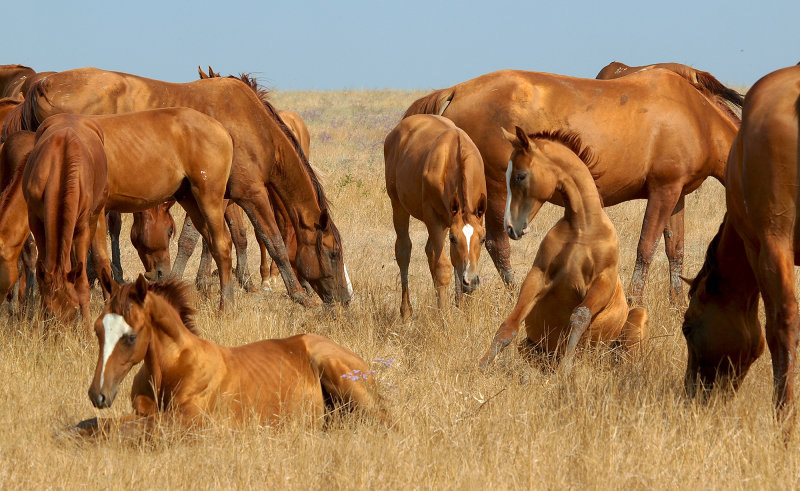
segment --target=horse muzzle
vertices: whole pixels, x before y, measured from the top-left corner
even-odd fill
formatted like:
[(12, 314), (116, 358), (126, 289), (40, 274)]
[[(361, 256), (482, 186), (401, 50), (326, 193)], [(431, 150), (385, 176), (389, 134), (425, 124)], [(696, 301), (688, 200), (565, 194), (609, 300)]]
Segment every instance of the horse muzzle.
[(91, 387), (89, 390), (89, 397), (92, 403), (95, 408), (102, 409), (111, 407), (116, 395), (116, 390), (111, 394), (105, 394), (104, 391), (99, 391), (95, 392)]
[(522, 238), (522, 236), (529, 232), (530, 232), (530, 227), (526, 225), (525, 227), (520, 228), (509, 224), (506, 227), (506, 231), (509, 237), (514, 240), (518, 240)]
[(474, 274), (470, 276), (468, 273), (464, 273), (461, 279), (463, 293), (471, 293), (475, 291), (478, 287), (480, 283), (480, 279), (478, 274)]

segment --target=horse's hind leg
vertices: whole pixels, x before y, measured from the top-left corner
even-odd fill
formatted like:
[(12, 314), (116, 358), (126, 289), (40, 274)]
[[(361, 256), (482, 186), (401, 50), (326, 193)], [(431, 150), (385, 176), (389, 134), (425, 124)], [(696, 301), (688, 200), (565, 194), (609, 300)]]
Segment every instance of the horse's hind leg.
[(307, 335), (305, 340), (312, 366), (318, 374), (323, 388), (335, 405), (354, 411), (377, 416), (385, 424), (389, 423), (388, 416), (380, 401), (372, 371), (363, 359), (348, 349), (328, 339), (319, 336)]
[(633, 352), (639, 352), (642, 348), (642, 342), (647, 335), (649, 324), (649, 318), (645, 309), (638, 307), (634, 307), (629, 310), (626, 320), (619, 337), (617, 341), (628, 351)]
[(400, 270), (401, 284), (401, 303), (400, 310), (402, 320), (407, 320), (413, 312), (410, 300), (408, 288), (408, 274), (412, 245), (408, 230), (409, 229), (410, 215), (403, 209), (402, 205), (393, 203), (393, 222), (396, 233), (395, 252), (395, 258)]
[(641, 304), (643, 291), (647, 278), (648, 272), (657, 244), (671, 214), (675, 209), (680, 197), (680, 189), (672, 190), (662, 189), (656, 194), (651, 194), (648, 200), (637, 250), (637, 257), (631, 281), (629, 287), (628, 303), (632, 305)]
[[(91, 232), (88, 238), (91, 242), (91, 250), (93, 267), (96, 278), (102, 278), (102, 270), (105, 270), (116, 282), (116, 278), (113, 275), (113, 266), (108, 256), (106, 238), (106, 224), (104, 215), (101, 214), (96, 217), (89, 218), (93, 223), (89, 225)], [(105, 286), (101, 280), (100, 284), (103, 292), (104, 300), (110, 296), (111, 292), (107, 290)], [(87, 264), (87, 260), (83, 258), (84, 264)], [(87, 277), (87, 288), (88, 286), (88, 275)], [(87, 243), (87, 250), (89, 249)]]
[(22, 260), (24, 267), (23, 269), (26, 280), (25, 282), (26, 286), (24, 294), (26, 304), (31, 298), (32, 300), (36, 281), (35, 278), (35, 270), (38, 253), (36, 245), (32, 234), (29, 234), (22, 251)]
[(171, 278), (180, 279), (183, 277), (186, 265), (193, 252), (200, 237), (200, 233), (193, 224), (188, 213), (185, 217), (184, 222), (178, 242), (177, 253), (172, 269)]
[(669, 296), (671, 305), (679, 305), (683, 304), (684, 299), (682, 291), (682, 282), (681, 277), (683, 264), (684, 250), (684, 196), (681, 196), (675, 209), (667, 222), (667, 226), (664, 230), (665, 250), (669, 263), (669, 271), (670, 291)]
[(250, 293), (256, 290), (251, 278), (247, 260), (247, 236), (241, 208), (232, 201), (229, 201), (225, 211), (225, 218), (236, 252), (236, 267), (234, 271), (240, 286)]
[(113, 279), (118, 283), (124, 283), (123, 272), (121, 264), (120, 239), (122, 222), (122, 218), (119, 212), (111, 211), (106, 214), (108, 232), (110, 236), (111, 248), (111, 270)]

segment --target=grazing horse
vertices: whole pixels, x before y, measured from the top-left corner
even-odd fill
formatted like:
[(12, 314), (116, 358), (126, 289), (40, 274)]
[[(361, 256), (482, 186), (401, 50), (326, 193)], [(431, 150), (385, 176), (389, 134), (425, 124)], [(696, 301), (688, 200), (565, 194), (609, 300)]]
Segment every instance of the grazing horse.
[[(394, 227), (397, 235), (395, 253), (401, 276), (402, 296), (400, 311), (404, 321), (412, 312), (408, 290), (408, 271), (412, 244), (408, 233), (410, 215), (424, 222), (429, 235), (425, 250), (438, 298), (438, 308), (446, 308), (446, 290), (450, 280), (450, 268), (454, 270), (456, 298), (457, 303), (463, 293), (471, 293), (479, 284), (478, 263), (484, 236), (483, 218), (487, 202), (483, 163), (478, 150), (467, 135), (446, 118), (429, 115), (416, 115), (404, 119), (386, 136), (384, 148), (386, 189), (392, 204)], [(450, 261), (444, 251), (445, 237), (448, 230), (450, 239)]]
[(627, 348), (636, 346), (647, 333), (648, 319), (645, 309), (628, 307), (618, 269), (619, 258), (618, 239), (614, 226), (606, 215), (590, 170), (596, 163), (589, 150), (583, 146), (577, 134), (558, 131), (528, 135), (518, 126), (515, 135), (502, 131), (514, 148), (507, 171), (508, 201), (506, 207), (506, 221), (517, 232), (526, 228), (543, 204), (559, 193), (565, 209), (564, 216), (550, 230), (543, 239), (531, 269), (523, 283), (516, 306), (501, 325), (480, 365), (485, 367), (514, 339), (524, 319), (528, 337), (521, 347), (550, 354), (564, 353), (563, 363), (571, 364), (578, 342), (585, 339), (593, 343), (617, 343)]
[(70, 321), (78, 307), (88, 324), (89, 286), (85, 268), (90, 241), (94, 240), (95, 268), (110, 269), (106, 253), (104, 209), (126, 212), (141, 211), (170, 199), (176, 199), (192, 217), (208, 241), (220, 273), (220, 308), (231, 299), (230, 278), (231, 274), (230, 241), (223, 231), (223, 199), (233, 156), (231, 136), (218, 121), (189, 108), (168, 108), (109, 116), (91, 116), (60, 114), (51, 117), (40, 127), (23, 175), (23, 190), (28, 207), (29, 223), (40, 252), (37, 277), (45, 308), (62, 321)]
[[(486, 222), (488, 251), (506, 283), (513, 282), (507, 229), (514, 240), (521, 237), (505, 227), (503, 221), (506, 198), (505, 176), (512, 147), (497, 128), (520, 126), (530, 133), (560, 129), (576, 132), (598, 157), (593, 175), (605, 205), (611, 205), (634, 199), (648, 199), (637, 251), (637, 259), (629, 289), (629, 297), (638, 302), (642, 295), (649, 267), (660, 235), (664, 233), (670, 268), (670, 297), (675, 303), (682, 300), (680, 275), (683, 261), (683, 214), (684, 196), (699, 187), (708, 175), (723, 182), (726, 158), (738, 127), (714, 104), (709, 104), (707, 98), (678, 75), (665, 70), (648, 70), (615, 80), (602, 81), (531, 72), (505, 70), (484, 75), (450, 88), (437, 91), (414, 102), (406, 112), (406, 116), (419, 113), (440, 114), (450, 119), (467, 133), (479, 149), (484, 160), (489, 201)], [(555, 194), (554, 203), (561, 205), (560, 194)]]
[(170, 241), (174, 233), (175, 223), (169, 211), (176, 201), (170, 200), (141, 212), (133, 213), (133, 221), (130, 232), (130, 240), (135, 247), (146, 272), (144, 276), (150, 281), (156, 281), (165, 278), (170, 272)]
[(689, 353), (684, 385), (690, 396), (707, 392), (716, 384), (738, 388), (752, 363), (762, 354), (765, 342), (758, 316), (758, 292), (764, 300), (766, 342), (772, 356), (775, 403), (780, 417), (789, 414), (793, 401), (795, 354), (798, 338), (798, 306), (795, 294), (793, 266), (800, 265), (799, 229), (797, 223), (800, 206), (797, 190), (800, 185), (800, 122), (800, 67), (794, 66), (776, 71), (760, 79), (747, 93), (741, 129), (731, 149), (727, 167), (726, 190), (727, 211), (719, 231), (708, 247), (704, 264), (689, 288), (690, 299), (682, 327)]
[(739, 116), (731, 110), (726, 102), (741, 110), (744, 100), (744, 96), (738, 92), (724, 85), (710, 73), (695, 69), (689, 66), (677, 63), (660, 63), (643, 66), (632, 67), (619, 62), (614, 61), (602, 69), (595, 78), (599, 80), (607, 80), (619, 78), (640, 71), (659, 68), (671, 71), (683, 77), (697, 89), (706, 95), (721, 107), (726, 114), (738, 125), (742, 122)]
[(234, 158), (226, 195), (243, 208), (252, 222), (259, 240), (266, 244), (270, 255), (276, 261), (291, 298), (305, 306), (311, 303), (292, 271), (267, 192), (267, 186), (276, 192), (286, 206), (298, 240), (297, 264), (299, 271), (325, 303), (350, 301), (352, 290), (345, 278), (341, 238), (329, 212), (329, 205), (321, 185), (297, 141), (269, 103), (260, 99), (248, 86), (237, 80), (226, 78), (215, 78), (180, 84), (159, 81), (133, 75), (90, 68), (83, 68), (49, 75), (32, 86), (25, 101), (15, 111), (21, 110), (20, 124), (25, 128), (34, 128), (48, 116), (56, 113), (103, 114), (138, 111), (162, 107), (190, 107), (213, 117), (222, 123), (232, 136), (234, 144)]
[[(311, 334), (296, 335), (288, 338), (264, 340), (233, 348), (224, 347), (199, 337), (194, 322), (195, 311), (189, 302), (189, 285), (172, 279), (149, 285), (140, 275), (136, 282), (118, 287), (111, 283), (112, 295), (94, 325), (99, 345), (98, 362), (88, 394), (93, 406), (102, 409), (112, 406), (120, 384), (132, 367), (144, 360), (133, 381), (131, 395), (134, 414), (119, 421), (148, 427), (160, 412), (186, 425), (198, 424), (204, 415), (227, 412), (240, 421), (254, 414), (261, 422), (276, 423), (289, 416), (308, 416), (316, 423), (321, 422), (330, 407), (342, 407), (368, 415), (372, 414), (387, 422), (371, 371), (365, 361), (353, 352), (326, 338)], [(80, 433), (89, 435), (111, 428), (113, 420), (91, 419), (77, 426)]]

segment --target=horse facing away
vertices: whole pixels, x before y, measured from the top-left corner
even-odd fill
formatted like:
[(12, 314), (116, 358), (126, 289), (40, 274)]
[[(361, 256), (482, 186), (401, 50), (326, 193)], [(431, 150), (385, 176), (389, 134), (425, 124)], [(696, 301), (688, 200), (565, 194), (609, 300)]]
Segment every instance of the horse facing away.
[(727, 167), (726, 192), (727, 212), (718, 233), (709, 246), (703, 266), (691, 285), (683, 326), (688, 352), (685, 386), (690, 397), (706, 393), (716, 384), (738, 388), (752, 363), (763, 353), (765, 342), (758, 316), (758, 294), (764, 299), (766, 343), (772, 356), (774, 391), (774, 399), (779, 418), (783, 419), (792, 412), (796, 345), (798, 341), (798, 308), (794, 285), (794, 265), (800, 265), (799, 229), (797, 223), (800, 206), (797, 190), (800, 185), (800, 122), (800, 66), (791, 66), (766, 75), (749, 90), (745, 100), (741, 129), (731, 149)]
[[(456, 301), (460, 301), (462, 293), (471, 293), (479, 285), (478, 262), (484, 237), (483, 218), (487, 202), (483, 163), (479, 152), (467, 135), (446, 118), (430, 115), (416, 115), (404, 119), (386, 136), (384, 148), (386, 189), (392, 204), (394, 226), (397, 236), (395, 247), (396, 258), (401, 274), (402, 298), (400, 312), (405, 321), (412, 313), (408, 289), (408, 271), (412, 245), (408, 230), (411, 215), (425, 223), (429, 235), (425, 250), (436, 290), (440, 309), (446, 307), (446, 290), (450, 280), (450, 268), (454, 270)], [(445, 236), (448, 231), (450, 239), (450, 261), (444, 252)]]
[(524, 319), (528, 337), (520, 347), (525, 351), (558, 354), (563, 349), (564, 357), (562, 364), (571, 365), (578, 342), (586, 338), (592, 343), (617, 343), (627, 348), (635, 348), (647, 333), (648, 317), (643, 308), (628, 308), (618, 270), (619, 257), (618, 238), (612, 223), (604, 212), (601, 200), (589, 169), (593, 164), (591, 154), (574, 134), (556, 131), (527, 135), (519, 126), (514, 134), (502, 131), (513, 147), (507, 175), (509, 197), (506, 209), (506, 222), (517, 231), (527, 227), (545, 202), (551, 201), (554, 194), (559, 193), (565, 208), (564, 216), (548, 232), (542, 241), (531, 269), (523, 283), (516, 306), (500, 326), (487, 352), (480, 361), (483, 369), (515, 338)]
[(23, 92), (23, 84), (37, 72), (31, 68), (23, 65), (13, 64), (11, 65), (0, 65), (0, 98), (11, 97), (15, 97), (21, 92)]
[[(102, 409), (112, 406), (120, 384), (133, 366), (144, 361), (133, 381), (131, 399), (134, 413), (120, 422), (138, 423), (146, 429), (160, 411), (186, 425), (198, 424), (204, 415), (227, 411), (238, 421), (255, 414), (261, 422), (274, 423), (291, 416), (309, 416), (314, 423), (321, 422), (329, 406), (342, 407), (387, 421), (371, 370), (365, 361), (353, 352), (326, 338), (311, 334), (296, 335), (285, 339), (264, 340), (233, 348), (224, 347), (199, 337), (194, 322), (195, 311), (189, 302), (189, 285), (172, 279), (149, 285), (141, 275), (136, 282), (118, 287), (105, 275), (113, 294), (94, 324), (99, 347), (97, 366), (89, 391), (89, 397), (95, 407)], [(109, 429), (116, 422), (108, 419), (92, 419), (79, 424), (78, 431), (88, 436)]]
[(745, 97), (735, 90), (728, 87), (723, 84), (709, 72), (699, 70), (680, 63), (659, 63), (642, 66), (630, 66), (614, 61), (602, 69), (595, 78), (599, 80), (606, 80), (615, 79), (641, 71), (660, 68), (671, 71), (681, 76), (697, 89), (719, 104), (723, 111), (729, 114), (737, 125), (741, 122), (739, 116), (732, 112), (725, 101), (741, 111)]
[(89, 245), (92, 240), (96, 267), (109, 270), (109, 262), (106, 254), (104, 208), (125, 212), (141, 211), (170, 199), (176, 199), (192, 218), (207, 239), (220, 272), (220, 306), (231, 300), (230, 278), (231, 274), (230, 241), (223, 231), (223, 202), (233, 154), (231, 137), (222, 125), (212, 118), (189, 108), (168, 108), (109, 116), (87, 116), (63, 113), (51, 117), (38, 129), (36, 143), (25, 167), (23, 189), (28, 207), (29, 223), (40, 252), (37, 276), (45, 308), (63, 321), (70, 321), (78, 307), (88, 324), (89, 287), (85, 269)]
[[(503, 221), (506, 198), (505, 176), (512, 147), (498, 129), (519, 126), (529, 133), (562, 129), (578, 133), (583, 141), (594, 150), (597, 160), (592, 172), (604, 203), (610, 205), (633, 199), (648, 199), (637, 251), (637, 258), (629, 289), (630, 298), (638, 302), (641, 297), (655, 248), (663, 231), (670, 268), (670, 297), (674, 303), (683, 300), (680, 276), (683, 260), (683, 197), (697, 188), (710, 175), (723, 182), (725, 164), (737, 127), (720, 109), (678, 75), (665, 70), (648, 70), (615, 80), (602, 81), (531, 72), (505, 70), (484, 75), (450, 88), (437, 91), (414, 102), (406, 112), (406, 117), (418, 113), (440, 114), (450, 119), (469, 135), (480, 151), (484, 161), (489, 201), (486, 222), (488, 252), (507, 284), (513, 281), (513, 273), (509, 260), (509, 244)], [(553, 199), (556, 204), (561, 204), (558, 193)]]
[(58, 113), (109, 114), (165, 107), (190, 107), (213, 117), (222, 123), (232, 136), (234, 143), (234, 158), (226, 196), (242, 206), (252, 222), (259, 239), (267, 245), (270, 256), (277, 262), (289, 294), (295, 301), (307, 305), (309, 300), (292, 271), (267, 193), (267, 186), (274, 190), (286, 205), (298, 239), (298, 268), (325, 303), (349, 301), (351, 294), (345, 277), (341, 238), (329, 212), (329, 206), (322, 187), (308, 161), (299, 149), (299, 144), (268, 102), (259, 99), (252, 90), (240, 81), (226, 78), (215, 78), (180, 84), (164, 82), (133, 75), (90, 68), (83, 68), (49, 75), (32, 86), (24, 103), (17, 108), (21, 113), (20, 124), (25, 128), (34, 128), (48, 116)]

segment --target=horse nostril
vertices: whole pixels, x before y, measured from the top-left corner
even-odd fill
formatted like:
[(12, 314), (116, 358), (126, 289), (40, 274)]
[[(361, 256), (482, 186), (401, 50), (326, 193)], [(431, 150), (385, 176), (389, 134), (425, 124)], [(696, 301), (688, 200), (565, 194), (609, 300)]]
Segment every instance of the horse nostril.
[(96, 396), (96, 405), (98, 408), (102, 408), (104, 405), (105, 400), (105, 396), (101, 393)]
[(159, 280), (163, 277), (163, 272), (162, 270), (158, 270), (156, 274), (156, 279)]

